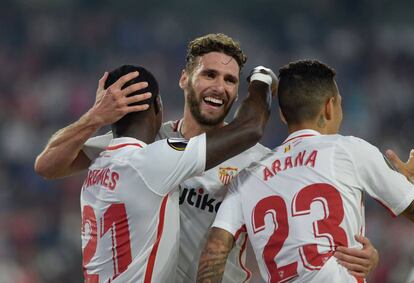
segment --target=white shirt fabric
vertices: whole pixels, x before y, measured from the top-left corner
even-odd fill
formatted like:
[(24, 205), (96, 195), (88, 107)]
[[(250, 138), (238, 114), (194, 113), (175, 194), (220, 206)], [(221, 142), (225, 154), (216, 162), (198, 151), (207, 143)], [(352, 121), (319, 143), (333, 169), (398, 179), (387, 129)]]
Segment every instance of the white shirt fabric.
[(227, 195), (217, 215), (213, 226), (224, 229), (235, 235), (241, 228), (246, 229), (253, 247), (262, 277), (267, 282), (321, 282), (358, 282), (343, 267), (338, 264), (332, 254), (337, 246), (360, 247), (353, 236), (365, 233), (364, 198), (366, 193), (377, 200), (395, 215), (400, 214), (414, 199), (414, 187), (405, 177), (391, 169), (378, 149), (365, 141), (356, 137), (336, 135), (322, 135), (312, 130), (302, 130), (291, 134), (284, 143), (269, 154), (240, 173), (231, 184)]
[(148, 145), (138, 140), (126, 137), (113, 139), (105, 150), (92, 162), (81, 191), (83, 263), (85, 282), (90, 283), (125, 282), (171, 282), (175, 276), (178, 256), (179, 226), (178, 192), (177, 186), (183, 180), (203, 172), (205, 168), (206, 144), (205, 134), (192, 138), (187, 145), (184, 141), (161, 140)]
[[(250, 165), (251, 161), (260, 159), (261, 157), (270, 152), (270, 150), (259, 144), (256, 145), (244, 152), (203, 173), (202, 175), (188, 179), (180, 183), (179, 188), (180, 194), (179, 198), (180, 208), (180, 239), (178, 265), (175, 283), (192, 283), (196, 281), (197, 270), (200, 255), (206, 242), (209, 230), (213, 222), (219, 207), (227, 191), (227, 185), (233, 177), (237, 175), (242, 169)], [(223, 283), (233, 283), (248, 282), (251, 276), (250, 272), (245, 265), (247, 237), (247, 233), (239, 233), (235, 246), (229, 256), (223, 277)], [(91, 160), (97, 155), (108, 142), (112, 135), (99, 136), (88, 140), (83, 150)], [(158, 139), (171, 138), (183, 138), (180, 131), (182, 120), (165, 122), (159, 131)]]

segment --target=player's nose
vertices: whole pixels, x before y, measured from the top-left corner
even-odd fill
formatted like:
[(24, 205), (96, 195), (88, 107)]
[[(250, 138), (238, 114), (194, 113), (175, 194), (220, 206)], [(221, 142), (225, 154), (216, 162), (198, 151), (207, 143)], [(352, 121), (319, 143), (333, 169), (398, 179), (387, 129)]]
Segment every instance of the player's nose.
[(214, 82), (214, 83), (211, 89), (217, 94), (224, 94), (226, 89), (225, 88), (225, 83), (224, 79), (220, 78), (217, 78)]

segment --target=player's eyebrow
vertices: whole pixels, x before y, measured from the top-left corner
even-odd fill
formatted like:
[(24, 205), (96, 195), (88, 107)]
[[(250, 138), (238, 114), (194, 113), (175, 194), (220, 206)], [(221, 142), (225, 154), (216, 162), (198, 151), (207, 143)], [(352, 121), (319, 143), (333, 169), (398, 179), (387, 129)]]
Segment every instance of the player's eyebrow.
[[(223, 75), (226, 80), (229, 80), (236, 83), (240, 80), (239, 79), (238, 77), (233, 75), (234, 74), (227, 73)], [(216, 75), (219, 74), (219, 71), (215, 69), (209, 68), (210, 69), (205, 69), (200, 72), (203, 75), (207, 75), (212, 74)]]
[(205, 69), (201, 71), (201, 74), (205, 75), (206, 74), (218, 74), (218, 71), (214, 69), (208, 68), (209, 69)]
[(235, 83), (237, 83), (239, 81), (238, 77), (235, 76), (231, 74), (227, 74), (223, 77), (225, 77), (225, 79), (229, 80)]

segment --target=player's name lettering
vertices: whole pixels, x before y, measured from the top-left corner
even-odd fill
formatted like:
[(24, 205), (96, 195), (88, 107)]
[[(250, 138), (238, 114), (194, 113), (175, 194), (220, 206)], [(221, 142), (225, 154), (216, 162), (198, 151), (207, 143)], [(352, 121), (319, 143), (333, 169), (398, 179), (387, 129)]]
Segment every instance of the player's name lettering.
[(318, 150), (313, 150), (310, 154), (305, 151), (300, 152), (295, 156), (288, 156), (284, 158), (274, 160), (270, 168), (266, 166), (263, 170), (263, 178), (265, 182), (270, 178), (274, 177), (278, 172), (286, 170), (294, 167), (303, 166), (308, 166), (313, 167), (315, 166)]
[(181, 188), (181, 193), (180, 197), (179, 202), (180, 205), (184, 203), (185, 200), (189, 205), (193, 206), (202, 210), (207, 210), (210, 212), (217, 212), (221, 204), (221, 201), (217, 201), (216, 199), (212, 198), (209, 197), (209, 194), (204, 194), (204, 190), (203, 188), (195, 189)]
[(114, 190), (116, 186), (120, 176), (116, 171), (112, 171), (108, 168), (102, 168), (104, 169), (89, 170), (86, 178), (83, 184), (83, 189), (87, 189), (85, 188), (95, 185), (99, 185), (106, 188), (110, 190)]

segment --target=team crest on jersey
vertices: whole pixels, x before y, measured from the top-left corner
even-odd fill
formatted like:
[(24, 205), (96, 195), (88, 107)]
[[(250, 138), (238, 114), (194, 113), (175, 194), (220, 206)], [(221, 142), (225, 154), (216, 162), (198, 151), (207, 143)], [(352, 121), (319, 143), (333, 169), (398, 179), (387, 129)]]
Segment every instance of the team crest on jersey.
[(188, 140), (181, 138), (169, 138), (171, 139), (167, 139), (167, 142), (170, 147), (178, 151), (184, 151), (188, 143)]
[(238, 168), (236, 167), (219, 167), (219, 178), (224, 185), (227, 185), (232, 179), (232, 178), (236, 176), (238, 172)]

